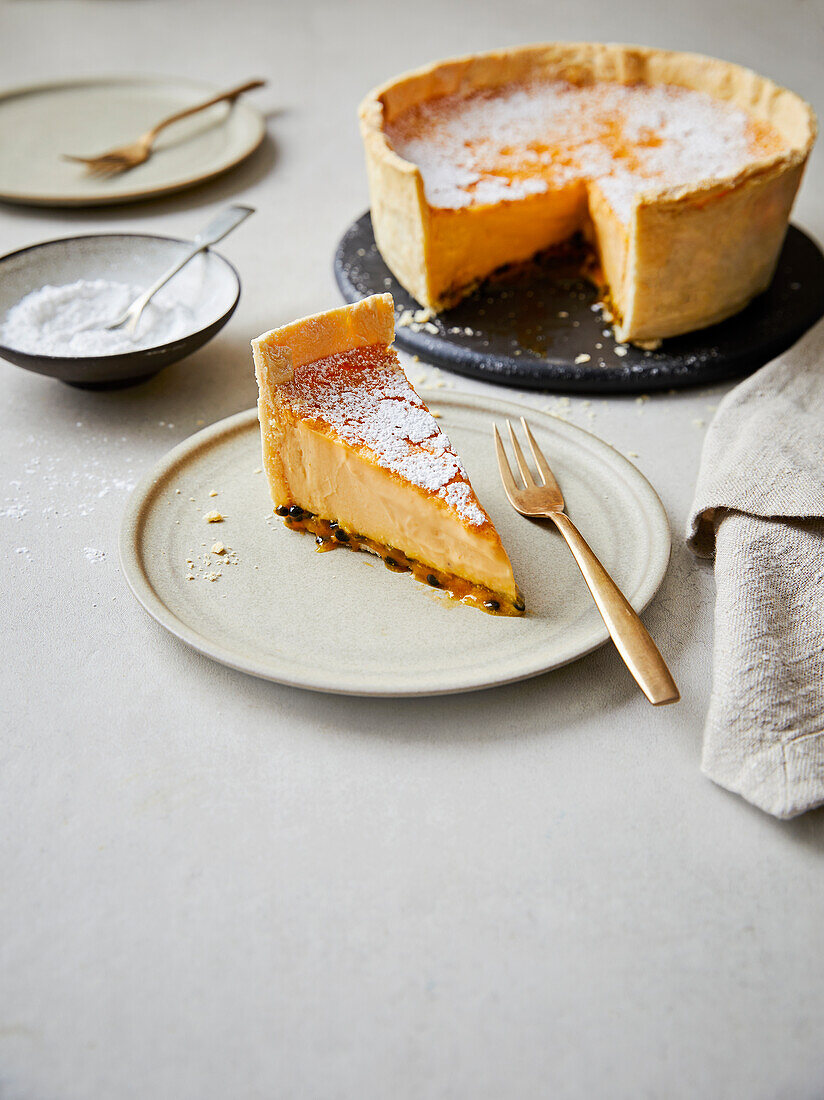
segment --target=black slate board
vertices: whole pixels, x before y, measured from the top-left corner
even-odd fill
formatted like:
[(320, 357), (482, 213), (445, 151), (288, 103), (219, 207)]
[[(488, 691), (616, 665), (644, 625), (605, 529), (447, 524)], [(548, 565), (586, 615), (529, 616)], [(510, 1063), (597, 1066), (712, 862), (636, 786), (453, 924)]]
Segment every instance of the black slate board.
[[(658, 350), (646, 351), (630, 346), (618, 347), (597, 306), (594, 286), (579, 278), (566, 277), (536, 266), (505, 280), (489, 282), (457, 306), (432, 320), (438, 333), (398, 326), (395, 345), (430, 363), (461, 374), (504, 385), (545, 390), (598, 393), (629, 393), (715, 382), (752, 372), (787, 348), (824, 314), (824, 256), (816, 243), (798, 228), (790, 227), (771, 287), (735, 317), (708, 329), (666, 340)], [(393, 277), (377, 250), (368, 212), (348, 228), (335, 253), (334, 275), (346, 301), (353, 302), (374, 293), (392, 292), (398, 314), (421, 307)], [(590, 361), (576, 364), (575, 358), (588, 353)]]

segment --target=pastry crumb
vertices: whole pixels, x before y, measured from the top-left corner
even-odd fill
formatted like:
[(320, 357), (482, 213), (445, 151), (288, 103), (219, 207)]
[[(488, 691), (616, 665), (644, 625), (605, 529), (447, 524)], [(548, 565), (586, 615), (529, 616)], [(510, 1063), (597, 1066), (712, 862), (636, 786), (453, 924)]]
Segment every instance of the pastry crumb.
[(258, 467), (253, 470), (253, 474), (258, 474), (262, 473), (262, 467)]
[(214, 582), (222, 577), (226, 568), (240, 565), (240, 560), (237, 553), (229, 546), (220, 542), (214, 542), (209, 550), (203, 543), (204, 553), (191, 556), (186, 560), (186, 579), (201, 580), (208, 582)]
[(433, 318), (437, 318), (437, 314), (430, 308), (425, 308), (414, 311), (406, 309), (401, 312), (396, 322), (396, 327), (401, 328), (411, 328), (414, 332), (426, 331), (432, 334), (439, 334), (439, 330), (437, 326), (431, 323)]
[(223, 522), (224, 518), (220, 512), (216, 510), (212, 510), (204, 515), (204, 520), (208, 523), (214, 523)]
[(215, 490), (211, 490), (209, 494), (210, 497), (216, 497), (219, 493)]
[(591, 356), (586, 353), (582, 353), (575, 357), (574, 363), (577, 365), (589, 362), (591, 360)]

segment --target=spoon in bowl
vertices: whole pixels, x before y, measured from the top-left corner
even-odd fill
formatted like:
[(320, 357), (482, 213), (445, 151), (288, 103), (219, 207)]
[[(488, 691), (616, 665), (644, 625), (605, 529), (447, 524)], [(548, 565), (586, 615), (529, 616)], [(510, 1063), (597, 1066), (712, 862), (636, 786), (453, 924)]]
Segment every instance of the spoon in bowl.
[(216, 215), (200, 233), (192, 240), (191, 245), (185, 254), (154, 283), (131, 303), (121, 316), (105, 327), (109, 331), (123, 328), (134, 338), (143, 311), (153, 296), (164, 286), (187, 264), (198, 254), (224, 238), (254, 212), (254, 208), (243, 205), (231, 205)]

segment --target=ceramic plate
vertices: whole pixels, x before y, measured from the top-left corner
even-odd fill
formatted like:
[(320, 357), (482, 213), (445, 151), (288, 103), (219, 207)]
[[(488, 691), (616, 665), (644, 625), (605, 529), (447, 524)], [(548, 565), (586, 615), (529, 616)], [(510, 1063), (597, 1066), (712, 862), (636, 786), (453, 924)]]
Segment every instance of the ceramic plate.
[(107, 179), (90, 177), (82, 166), (63, 161), (60, 154), (94, 155), (134, 140), (162, 118), (205, 99), (223, 89), (189, 80), (146, 77), (112, 77), (43, 84), (0, 92), (0, 200), (43, 205), (88, 206), (133, 201), (176, 191), (216, 176), (240, 162), (257, 148), (265, 134), (264, 118), (242, 98), (232, 107), (221, 103), (171, 127), (159, 136), (153, 155), (145, 163), (128, 172)]
[[(498, 476), (491, 434), (491, 421), (525, 414), (565, 493), (569, 513), (636, 609), (647, 606), (664, 576), (671, 548), (666, 514), (654, 490), (630, 462), (589, 433), (542, 413), (467, 395), (427, 396), (462, 458), (479, 497), (489, 511), (507, 549), (528, 608), (522, 618), (496, 617), (451, 601), (405, 574), (393, 574), (371, 555), (341, 551), (317, 554), (311, 536), (290, 532), (273, 513), (262, 464), (256, 410), (243, 411), (200, 432), (174, 448), (140, 484), (130, 499), (121, 529), (120, 554), (125, 576), (136, 597), (156, 620), (183, 641), (213, 659), (253, 675), (304, 688), (356, 695), (408, 696), (467, 691), (523, 679), (563, 665), (601, 645), (608, 635), (569, 551), (555, 531), (517, 516), (506, 501)], [(225, 519), (208, 524), (203, 516), (216, 509)], [(217, 540), (228, 548), (224, 555), (210, 552)]]

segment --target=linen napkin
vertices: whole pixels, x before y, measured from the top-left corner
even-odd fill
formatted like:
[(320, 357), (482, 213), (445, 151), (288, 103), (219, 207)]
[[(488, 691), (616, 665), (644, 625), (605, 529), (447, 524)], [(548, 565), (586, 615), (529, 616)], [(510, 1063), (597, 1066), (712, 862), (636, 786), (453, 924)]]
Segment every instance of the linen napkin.
[(822, 320), (789, 350), (751, 376), (725, 397), (707, 434), (687, 534), (688, 543), (697, 555), (715, 557), (716, 601), (712, 695), (704, 732), (702, 770), (714, 781), (777, 817), (790, 818), (824, 803), (824, 324)]

